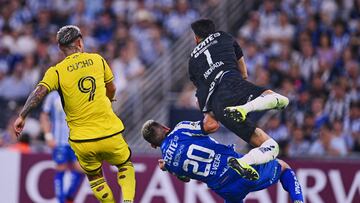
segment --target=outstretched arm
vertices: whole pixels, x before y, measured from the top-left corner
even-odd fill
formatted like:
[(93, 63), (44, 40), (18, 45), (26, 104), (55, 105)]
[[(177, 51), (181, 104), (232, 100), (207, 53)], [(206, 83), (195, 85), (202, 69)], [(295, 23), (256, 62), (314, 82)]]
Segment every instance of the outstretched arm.
[(111, 101), (116, 101), (114, 97), (115, 97), (116, 89), (116, 88), (113, 82), (109, 82), (105, 84), (106, 90), (106, 95), (110, 100)]
[(203, 125), (203, 129), (205, 132), (211, 134), (209, 133), (213, 133), (215, 132), (219, 129), (220, 125), (218, 121), (216, 120), (214, 115), (212, 114), (214, 113), (208, 112), (210, 113), (206, 113), (204, 114)]
[(32, 110), (40, 104), (44, 97), (48, 94), (48, 90), (45, 86), (41, 85), (38, 85), (35, 90), (31, 93), (26, 102), (24, 106), (14, 124), (14, 128), (17, 136), (19, 136), (22, 131), (25, 124), (25, 119), (30, 112)]
[[(163, 171), (167, 171), (167, 169), (165, 167), (165, 161), (163, 159), (159, 159), (158, 162), (159, 168)], [(182, 181), (186, 183), (190, 181), (191, 179), (185, 176), (179, 176), (174, 173), (170, 173), (177, 177), (180, 181)]]
[(248, 77), (247, 69), (246, 64), (244, 58), (245, 57), (241, 57), (238, 61), (238, 66), (240, 71), (243, 78), (244, 79), (246, 80)]

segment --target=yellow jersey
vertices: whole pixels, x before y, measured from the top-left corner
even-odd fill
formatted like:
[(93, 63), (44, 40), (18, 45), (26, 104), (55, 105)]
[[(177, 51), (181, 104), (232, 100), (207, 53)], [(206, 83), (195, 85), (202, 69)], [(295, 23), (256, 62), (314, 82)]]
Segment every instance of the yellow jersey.
[(105, 84), (112, 81), (114, 78), (111, 70), (106, 61), (100, 55), (93, 53), (82, 53), (78, 52), (68, 56), (63, 60), (54, 66), (50, 67), (46, 72), (39, 84), (45, 86), (49, 91), (58, 90), (64, 110), (66, 114), (66, 118), (70, 131), (70, 135), (69, 139), (73, 141), (82, 141), (102, 138), (117, 134), (124, 130), (124, 126), (122, 122), (112, 110), (111, 102), (106, 95), (106, 91)]

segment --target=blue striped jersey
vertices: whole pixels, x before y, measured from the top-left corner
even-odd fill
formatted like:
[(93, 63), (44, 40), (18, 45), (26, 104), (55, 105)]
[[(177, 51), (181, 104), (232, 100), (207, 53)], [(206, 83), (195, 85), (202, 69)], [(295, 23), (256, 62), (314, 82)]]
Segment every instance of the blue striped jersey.
[(69, 131), (66, 120), (66, 114), (65, 114), (61, 103), (61, 99), (59, 95), (56, 91), (52, 91), (52, 92), (48, 94), (43, 104), (43, 112), (48, 113), (49, 115), (51, 124), (52, 132), (55, 141), (58, 146), (62, 146), (69, 145), (68, 141)]
[(215, 188), (227, 181), (224, 177), (228, 176), (229, 167), (227, 163), (229, 157), (240, 157), (240, 155), (235, 152), (232, 146), (228, 146), (220, 144), (215, 140), (209, 136), (205, 136), (206, 133), (201, 128), (202, 124), (200, 121), (196, 122), (184, 121), (178, 124), (168, 135), (161, 145), (162, 157), (165, 161), (165, 168), (170, 172), (179, 176), (184, 176), (204, 182), (211, 188)]

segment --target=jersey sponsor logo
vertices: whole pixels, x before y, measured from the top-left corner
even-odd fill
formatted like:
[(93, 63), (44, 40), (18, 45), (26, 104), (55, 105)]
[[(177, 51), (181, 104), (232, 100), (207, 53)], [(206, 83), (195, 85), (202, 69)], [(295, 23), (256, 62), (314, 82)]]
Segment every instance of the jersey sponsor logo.
[(75, 70), (79, 70), (78, 69), (87, 67), (92, 65), (95, 63), (91, 60), (93, 59), (85, 59), (87, 60), (80, 61), (68, 66), (67, 69), (67, 71), (71, 72)]
[(179, 163), (181, 159), (181, 155), (183, 154), (183, 150), (185, 147), (185, 145), (180, 145), (180, 147), (174, 158), (173, 165), (174, 166), (176, 167), (179, 166)]
[(204, 51), (208, 48), (208, 46), (212, 45), (215, 39), (216, 38), (220, 36), (221, 34), (219, 32), (215, 32), (217, 33), (214, 33), (210, 35), (198, 44), (194, 49), (191, 54), (191, 58), (192, 57), (196, 56), (194, 57), (196, 58)]
[(167, 165), (171, 165), (172, 160), (175, 152), (178, 147), (179, 146), (177, 141), (179, 140), (178, 136), (174, 136), (174, 138), (170, 141), (170, 145), (169, 146), (166, 150), (165, 153), (164, 160)]

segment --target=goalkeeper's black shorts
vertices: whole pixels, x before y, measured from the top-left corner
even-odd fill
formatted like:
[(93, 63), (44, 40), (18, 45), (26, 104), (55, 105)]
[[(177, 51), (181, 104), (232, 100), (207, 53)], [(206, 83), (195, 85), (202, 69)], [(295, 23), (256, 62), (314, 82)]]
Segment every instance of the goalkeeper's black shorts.
[(253, 122), (247, 119), (243, 122), (237, 122), (230, 118), (224, 116), (224, 111), (225, 107), (232, 106), (242, 105), (254, 99), (262, 94), (267, 89), (263, 87), (257, 86), (239, 77), (239, 74), (233, 74), (233, 72), (229, 72), (224, 75), (220, 82), (217, 86), (211, 98), (211, 109), (215, 115), (216, 119), (221, 122), (224, 126), (233, 132), (248, 143), (250, 139), (255, 130), (256, 126)]

